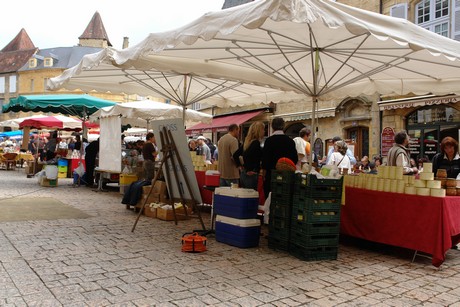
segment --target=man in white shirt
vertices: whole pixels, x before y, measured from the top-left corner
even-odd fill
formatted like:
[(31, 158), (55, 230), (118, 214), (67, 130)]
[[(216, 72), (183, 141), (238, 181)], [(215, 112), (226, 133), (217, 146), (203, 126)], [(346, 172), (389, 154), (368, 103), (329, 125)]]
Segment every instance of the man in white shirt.
[(299, 136), (294, 138), (293, 140), (294, 140), (298, 157), (298, 161), (296, 165), (297, 169), (301, 170), (303, 164), (308, 162), (309, 158), (308, 156), (311, 152), (306, 153), (307, 146), (310, 145), (308, 141), (309, 141), (311, 130), (305, 127), (299, 131)]

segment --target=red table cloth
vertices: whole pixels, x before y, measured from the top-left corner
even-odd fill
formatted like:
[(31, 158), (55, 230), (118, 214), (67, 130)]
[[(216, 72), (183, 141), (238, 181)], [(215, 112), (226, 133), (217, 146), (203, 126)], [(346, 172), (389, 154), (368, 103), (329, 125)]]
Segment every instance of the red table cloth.
[(446, 252), (455, 244), (460, 243), (460, 197), (448, 196), (443, 198), (374, 191), (370, 190), (346, 187), (345, 204), (341, 209), (341, 233), (367, 240), (419, 251), (432, 255), (432, 264), (438, 268), (444, 261)]

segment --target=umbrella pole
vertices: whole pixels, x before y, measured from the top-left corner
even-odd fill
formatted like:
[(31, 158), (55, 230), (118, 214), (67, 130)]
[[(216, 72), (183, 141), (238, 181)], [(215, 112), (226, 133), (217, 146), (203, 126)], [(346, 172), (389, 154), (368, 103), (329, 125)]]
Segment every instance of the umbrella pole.
[(312, 136), (310, 140), (310, 153), (308, 158), (310, 166), (313, 167), (314, 155), (314, 149), (313, 145), (315, 141), (316, 137), (316, 130), (317, 126), (316, 125), (316, 110), (318, 101), (316, 96), (313, 96), (312, 99)]

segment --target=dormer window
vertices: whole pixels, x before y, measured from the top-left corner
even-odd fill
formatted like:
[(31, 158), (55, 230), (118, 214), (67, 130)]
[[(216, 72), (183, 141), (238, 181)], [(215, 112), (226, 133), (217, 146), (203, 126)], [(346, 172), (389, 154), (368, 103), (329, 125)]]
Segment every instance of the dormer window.
[(29, 62), (29, 68), (33, 68), (37, 67), (37, 59), (35, 58), (30, 58), (28, 64)]
[(53, 58), (49, 57), (47, 58), (45, 58), (44, 61), (44, 66), (47, 67), (52, 67), (53, 65)]

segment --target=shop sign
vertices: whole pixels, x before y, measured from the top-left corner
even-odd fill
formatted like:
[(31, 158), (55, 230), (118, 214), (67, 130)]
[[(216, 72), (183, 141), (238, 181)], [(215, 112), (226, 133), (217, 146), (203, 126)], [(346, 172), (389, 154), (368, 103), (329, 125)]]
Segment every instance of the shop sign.
[(385, 127), (382, 131), (381, 136), (381, 155), (383, 156), (387, 156), (388, 152), (393, 145), (394, 144), (394, 140), (395, 132), (393, 128), (389, 127)]
[(443, 97), (423, 100), (411, 101), (398, 103), (394, 103), (386, 105), (384, 105), (379, 109), (388, 110), (403, 108), (409, 108), (414, 107), (429, 106), (442, 104), (455, 103), (460, 101), (460, 97), (459, 96), (456, 96), (452, 97)]

